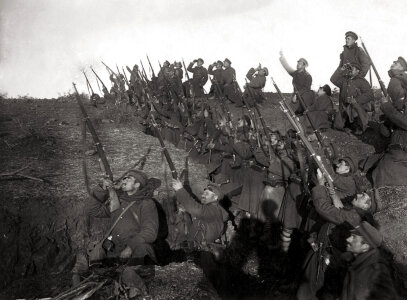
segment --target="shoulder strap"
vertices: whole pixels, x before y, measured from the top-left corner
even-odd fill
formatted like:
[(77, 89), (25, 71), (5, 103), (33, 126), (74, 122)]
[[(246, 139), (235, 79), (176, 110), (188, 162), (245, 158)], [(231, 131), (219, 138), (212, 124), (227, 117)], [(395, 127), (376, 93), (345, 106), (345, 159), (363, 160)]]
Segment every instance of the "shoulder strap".
[(120, 214), (112, 225), (106, 233), (102, 241), (106, 240), (110, 235), (113, 230), (121, 218), (124, 214), (136, 201), (133, 201), (129, 203)]

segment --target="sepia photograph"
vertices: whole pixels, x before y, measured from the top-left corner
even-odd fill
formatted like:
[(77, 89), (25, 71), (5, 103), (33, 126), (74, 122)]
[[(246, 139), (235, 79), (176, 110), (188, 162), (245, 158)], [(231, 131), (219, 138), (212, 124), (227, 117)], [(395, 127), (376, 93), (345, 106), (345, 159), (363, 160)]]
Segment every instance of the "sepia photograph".
[(407, 35), (406, 24), (407, 2), (403, 0), (95, 0), (0, 0), (0, 254), (0, 300), (120, 300), (183, 300), (266, 299), (289, 300), (407, 300)]

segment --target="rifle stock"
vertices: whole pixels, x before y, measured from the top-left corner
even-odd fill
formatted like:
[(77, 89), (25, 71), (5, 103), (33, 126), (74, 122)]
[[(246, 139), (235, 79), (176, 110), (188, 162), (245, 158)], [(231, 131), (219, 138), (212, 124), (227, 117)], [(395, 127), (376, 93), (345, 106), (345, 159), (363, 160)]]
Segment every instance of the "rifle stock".
[(88, 115), (86, 111), (80, 96), (77, 90), (75, 83), (73, 83), (73, 86), (75, 91), (75, 95), (81, 111), (87, 126), (92, 136), (92, 138), (96, 147), (106, 175), (110, 178), (109, 179), (113, 181), (113, 174), (112, 172), (101, 142), (98, 136)]

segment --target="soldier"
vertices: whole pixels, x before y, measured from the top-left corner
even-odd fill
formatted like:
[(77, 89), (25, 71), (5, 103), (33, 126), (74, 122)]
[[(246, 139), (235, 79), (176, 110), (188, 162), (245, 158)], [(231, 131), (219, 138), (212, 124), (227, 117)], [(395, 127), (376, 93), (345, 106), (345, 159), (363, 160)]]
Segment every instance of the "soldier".
[[(342, 208), (335, 206), (325, 185), (325, 179), (321, 172), (318, 170), (317, 174), (318, 184), (313, 188), (311, 197), (313, 205), (320, 219), (319, 223), (323, 223), (318, 233), (319, 234), (311, 233), (308, 241), (312, 248), (309, 252), (305, 261), (301, 283), (297, 293), (297, 299), (317, 299), (317, 291), (322, 288), (325, 278), (325, 274), (328, 268), (333, 269), (339, 268), (344, 264), (339, 252), (331, 243), (331, 233), (335, 226), (346, 223), (352, 226), (358, 226), (364, 219), (373, 220), (372, 213), (372, 200), (369, 194), (362, 192), (355, 193), (347, 196), (342, 195), (344, 204)], [(346, 168), (341, 166), (343, 172)]]
[[(302, 113), (306, 108), (314, 103), (314, 93), (311, 89), (312, 81), (312, 76), (307, 72), (306, 68), (308, 67), (308, 61), (304, 58), (300, 58), (297, 62), (296, 69), (292, 68), (288, 63), (282, 51), (280, 51), (280, 59), (279, 57), (281, 63), (285, 69), (293, 78), (292, 82), (294, 87), (294, 93), (292, 101), (295, 105), (295, 109), (296, 113)], [(304, 101), (306, 107), (302, 107), (298, 102), (297, 96), (295, 92), (295, 88), (296, 89)]]
[[(90, 217), (105, 218), (111, 218), (113, 224), (109, 232), (109, 237), (97, 246), (89, 251), (89, 261), (102, 261), (107, 258), (119, 258), (123, 260), (130, 260), (132, 265), (137, 265), (144, 264), (147, 257), (156, 262), (156, 258), (152, 243), (157, 239), (159, 223), (157, 208), (152, 198), (154, 190), (157, 188), (157, 179), (148, 178), (146, 174), (138, 170), (130, 170), (124, 174), (117, 184), (113, 184), (110, 180), (104, 179), (102, 185), (93, 190), (93, 196), (87, 204), (86, 211)], [(75, 274), (86, 272), (88, 269), (88, 258), (83, 254), (79, 254), (75, 265), (72, 271)], [(134, 273), (131, 269), (126, 268), (124, 273)], [(131, 278), (137, 277), (137, 274), (132, 274)], [(125, 284), (131, 284), (131, 281)]]
[(182, 84), (183, 74), (182, 63), (180, 62), (174, 62), (174, 66), (175, 74), (179, 79), (181, 82)]
[[(307, 114), (308, 116), (304, 116), (300, 118), (301, 122), (304, 124), (306, 129), (308, 133), (311, 133), (315, 130), (321, 130), (327, 129), (332, 127), (333, 120), (334, 116), (334, 105), (330, 95), (332, 95), (330, 86), (326, 84), (318, 89), (317, 96), (315, 103), (311, 105), (305, 110), (304, 114)], [(310, 121), (307, 119), (310, 118)]]
[[(204, 90), (204, 86), (208, 80), (208, 73), (207, 69), (203, 67), (204, 61), (202, 58), (198, 58), (200, 59), (196, 59), (189, 64), (187, 70), (188, 71), (192, 73), (193, 73), (192, 83), (194, 91), (196, 97), (201, 97), (205, 95)], [(196, 62), (197, 66), (193, 67)]]
[[(208, 71), (209, 75), (213, 75), (212, 82), (212, 83), (209, 94), (211, 97), (208, 99), (214, 99), (215, 95), (219, 98), (223, 95), (223, 90), (223, 62), (219, 60), (218, 61), (213, 63), (214, 64), (209, 65)], [(216, 65), (216, 69), (214, 71), (213, 69)]]
[(241, 95), (236, 85), (237, 85), (236, 78), (236, 73), (235, 69), (231, 66), (231, 61), (227, 58), (225, 58), (224, 62), (223, 81), (223, 88), (225, 97), (233, 103), (234, 103), (239, 106), (242, 105)]
[[(260, 64), (256, 69), (252, 68), (249, 70), (246, 76), (249, 81), (245, 86), (245, 89), (243, 97), (245, 97), (246, 101), (248, 105), (253, 106), (257, 102), (261, 103), (264, 99), (263, 91), (262, 90), (266, 83), (266, 76), (268, 76), (268, 70), (266, 67), (262, 68)], [(243, 103), (237, 105), (237, 107), (243, 106)]]
[(346, 43), (343, 47), (344, 49), (340, 56), (340, 63), (338, 67), (334, 73), (331, 78), (331, 82), (335, 84), (332, 80), (332, 78), (336, 78), (339, 76), (337, 73), (341, 74), (342, 69), (347, 66), (346, 65), (355, 63), (360, 65), (360, 77), (363, 78), (365, 77), (370, 67), (371, 63), (367, 55), (362, 48), (358, 46), (356, 42), (358, 38), (357, 34), (351, 31), (345, 32), (345, 39)]
[(390, 68), (389, 74), (391, 78), (387, 90), (392, 102), (384, 98), (382, 101), (381, 109), (386, 117), (392, 124), (392, 131), (390, 144), (386, 152), (374, 170), (372, 176), (374, 187), (377, 188), (384, 186), (391, 186), (406, 185), (407, 167), (407, 110), (406, 106), (407, 100), (407, 62), (400, 56), (396, 61), (394, 61)]
[(380, 232), (367, 222), (363, 222), (351, 232), (351, 236), (347, 238), (347, 250), (352, 254), (354, 258), (348, 269), (344, 282), (342, 291), (341, 300), (361, 299), (398, 299), (388, 264), (382, 256), (379, 249), (382, 244), (383, 238)]
[(352, 63), (342, 67), (340, 72), (336, 72), (331, 78), (331, 80), (336, 86), (340, 88), (339, 103), (339, 111), (335, 118), (334, 128), (341, 129), (348, 128), (352, 126), (356, 135), (362, 134), (368, 128), (368, 116), (367, 112), (372, 112), (372, 102), (374, 99), (373, 91), (367, 80), (361, 77), (361, 66), (357, 63)]
[(135, 64), (131, 70), (127, 65), (126, 67), (127, 69), (130, 73), (130, 79), (129, 81), (130, 85), (129, 89), (131, 97), (131, 100), (133, 103), (137, 101), (137, 102), (140, 108), (142, 106), (144, 102), (143, 93), (143, 87), (141, 79), (139, 73), (139, 68), (137, 64)]
[(228, 214), (218, 202), (223, 199), (223, 194), (220, 188), (215, 184), (208, 184), (204, 189), (200, 199), (201, 203), (198, 202), (185, 190), (181, 181), (174, 179), (172, 185), (176, 193), (176, 198), (182, 209), (191, 216), (187, 225), (188, 227), (188, 231), (185, 237), (186, 241), (194, 243), (198, 248), (207, 246), (209, 244), (213, 243), (216, 239), (220, 238), (224, 231), (224, 225), (228, 218)]

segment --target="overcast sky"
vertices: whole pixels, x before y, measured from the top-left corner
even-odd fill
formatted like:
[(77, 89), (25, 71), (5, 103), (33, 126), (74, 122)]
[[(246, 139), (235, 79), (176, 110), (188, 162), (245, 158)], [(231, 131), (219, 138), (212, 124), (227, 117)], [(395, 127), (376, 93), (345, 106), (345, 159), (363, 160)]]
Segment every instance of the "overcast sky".
[[(85, 68), (88, 72), (91, 64), (108, 83), (107, 73), (100, 63), (101, 59), (114, 68), (116, 63), (120, 66), (136, 64), (141, 58), (147, 66), (145, 55), (148, 53), (157, 74), (159, 61), (184, 59), (187, 65), (192, 59), (203, 57), (206, 67), (215, 60), (229, 58), (237, 72), (237, 80), (243, 85), (245, 75), (249, 68), (260, 63), (267, 67), (282, 90), (291, 91), (291, 79), (281, 66), (278, 59), (280, 49), (283, 49), (289, 62), (295, 67), (297, 58), (304, 57), (310, 62), (309, 71), (313, 77), (313, 89), (328, 82), (331, 75), (337, 66), (344, 42), (344, 33), (351, 29), (362, 37), (384, 81), (388, 82), (387, 71), (392, 61), (401, 55), (407, 58), (407, 31), (405, 27), (405, 17), (407, 13), (407, 0), (357, 0), (306, 0), (223, 0), (174, 0), (168, 1), (158, 0), (0, 0), (0, 91), (10, 96), (25, 95), (36, 97), (55, 97), (72, 89), (72, 80), (77, 83), (80, 91), (85, 91), (86, 87), (81, 70)], [(269, 78), (264, 90), (274, 91)], [(90, 75), (92, 84), (96, 87), (94, 77)]]

